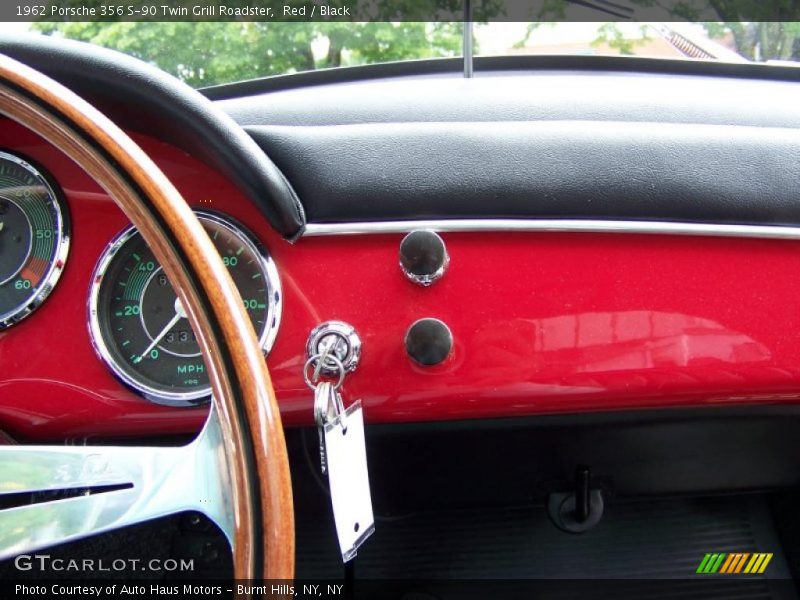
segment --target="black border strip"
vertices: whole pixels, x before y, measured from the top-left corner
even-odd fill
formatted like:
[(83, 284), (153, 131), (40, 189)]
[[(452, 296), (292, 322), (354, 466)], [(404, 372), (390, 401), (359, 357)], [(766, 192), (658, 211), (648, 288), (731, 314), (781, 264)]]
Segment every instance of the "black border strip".
[[(33, 102), (54, 119), (61, 122), (98, 152), (122, 177), (143, 202), (164, 234), (169, 230), (166, 224), (154, 207), (149, 197), (112, 155), (96, 143), (94, 139), (80, 126), (69, 117), (48, 104), (34, 94), (12, 82), (5, 80), (3, 84)], [(264, 554), (263, 535), (259, 535), (263, 530), (261, 496), (259, 488), (260, 482), (257, 473), (254, 445), (249, 428), (245, 427), (241, 430), (243, 444), (241, 449), (250, 475), (251, 487), (256, 486), (255, 494), (251, 488), (253, 530), (254, 528), (255, 579), (261, 579), (265, 576), (263, 570)], [(174, 243), (171, 235), (165, 235), (171, 248), (178, 258), (181, 266), (186, 272), (195, 291), (200, 289), (198, 273), (192, 268), (184, 251)], [(212, 307), (205, 294), (198, 293), (204, 311), (208, 316), (216, 340), (223, 340), (222, 332)], [(231, 386), (235, 399), (235, 409), (240, 423), (244, 424), (249, 422), (245, 412), (243, 399), (238, 385)], [(235, 362), (228, 351), (227, 345), (222, 345), (219, 350), (226, 369), (231, 373), (235, 372)]]

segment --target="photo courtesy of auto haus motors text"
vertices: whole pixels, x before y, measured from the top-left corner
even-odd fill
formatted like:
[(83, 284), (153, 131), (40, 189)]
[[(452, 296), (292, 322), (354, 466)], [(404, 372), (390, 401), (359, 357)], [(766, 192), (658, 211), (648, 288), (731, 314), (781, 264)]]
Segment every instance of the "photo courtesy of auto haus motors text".
[(219, 585), (196, 584), (66, 584), (62, 583), (33, 585), (16, 583), (12, 590), (16, 597), (65, 598), (142, 598), (157, 597), (198, 598), (256, 597), (267, 598), (311, 598), (344, 597), (344, 584), (296, 584), (283, 583)]

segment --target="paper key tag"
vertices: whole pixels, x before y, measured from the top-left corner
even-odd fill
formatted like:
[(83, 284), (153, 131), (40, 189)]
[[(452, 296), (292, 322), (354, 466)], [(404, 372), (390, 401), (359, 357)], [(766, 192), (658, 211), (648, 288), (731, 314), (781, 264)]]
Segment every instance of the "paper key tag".
[(347, 562), (355, 556), (359, 547), (374, 531), (374, 518), (371, 500), (366, 454), (363, 414), (360, 400), (347, 408), (342, 419), (341, 414), (325, 425), (324, 430), (326, 455), (330, 492), (336, 529), (343, 561)]

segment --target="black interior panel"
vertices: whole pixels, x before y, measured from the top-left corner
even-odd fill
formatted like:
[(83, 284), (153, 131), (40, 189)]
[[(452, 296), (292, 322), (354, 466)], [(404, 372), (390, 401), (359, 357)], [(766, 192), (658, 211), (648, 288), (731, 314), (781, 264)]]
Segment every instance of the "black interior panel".
[(316, 126), (251, 126), (246, 129), (292, 182), (304, 205), (310, 223), (465, 218), (556, 218), (658, 220), (685, 222), (800, 225), (800, 133), (796, 129), (731, 125), (727, 126), (678, 123), (638, 123), (610, 121), (545, 121), (376, 123)]
[[(653, 410), (504, 419), (367, 426), (367, 449), (375, 508), (379, 514), (399, 514), (422, 508), (447, 508), (544, 502), (550, 492), (572, 489), (576, 466), (590, 466), (593, 483), (603, 488), (610, 498), (764, 490), (800, 485), (800, 410), (796, 407), (751, 407)], [(305, 450), (305, 465), (295, 460), (293, 476), (296, 492), (304, 496), (303, 487), (317, 488), (316, 430), (288, 430), (286, 439), (292, 454), (299, 459)]]
[[(553, 65), (554, 57), (521, 57), (505, 70), (482, 71), (476, 67), (475, 78), (465, 80), (457, 68), (450, 72), (426, 72), (423, 64), (415, 74), (408, 63), (401, 69), (384, 67), (384, 76), (365, 81), (338, 71), (275, 78), (274, 87), (264, 94), (250, 88), (245, 96), (217, 101), (218, 105), (243, 126), (272, 125), (311, 126), (369, 123), (546, 121), (576, 120), (747, 125), (763, 127), (800, 127), (800, 69), (754, 64), (750, 65), (610, 57), (575, 56), (569, 61), (562, 57)], [(293, 81), (301, 81), (309, 87), (292, 87)], [(598, 63), (615, 69), (594, 68)]]

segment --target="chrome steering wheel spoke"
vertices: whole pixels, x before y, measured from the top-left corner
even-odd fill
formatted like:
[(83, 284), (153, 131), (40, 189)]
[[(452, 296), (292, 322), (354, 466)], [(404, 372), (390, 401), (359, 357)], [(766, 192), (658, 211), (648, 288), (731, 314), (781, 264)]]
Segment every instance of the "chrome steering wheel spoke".
[(233, 539), (233, 510), (230, 497), (231, 481), (219, 421), (212, 404), (208, 419), (200, 435), (191, 443), (182, 447), (25, 446), (0, 446), (0, 559), (6, 558), (179, 512), (196, 511), (203, 513), (218, 525), (230, 543)]

